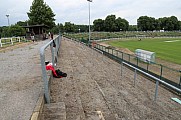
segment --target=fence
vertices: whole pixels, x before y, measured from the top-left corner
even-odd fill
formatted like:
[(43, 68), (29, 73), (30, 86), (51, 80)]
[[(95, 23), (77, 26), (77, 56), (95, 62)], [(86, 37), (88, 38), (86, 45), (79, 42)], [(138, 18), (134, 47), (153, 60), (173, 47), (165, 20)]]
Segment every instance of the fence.
[(51, 54), (51, 59), (52, 59), (51, 61), (53, 65), (54, 66), (57, 61), (57, 56), (59, 55), (59, 51), (61, 42), (61, 36), (59, 33), (59, 37), (58, 35), (54, 40), (54, 41), (56, 45), (57, 46), (53, 47), (53, 40), (52, 40), (40, 48), (40, 54), (41, 64), (42, 72), (42, 76), (44, 83), (44, 87), (45, 99), (47, 103), (50, 103), (50, 93), (49, 82), (48, 78), (45, 64), (45, 60), (46, 56), (45, 55), (45, 51), (48, 47), (49, 46), (50, 46)]
[(15, 37), (5, 38), (1, 38), (0, 41), (0, 47), (3, 47), (3, 45), (11, 44), (12, 46), (14, 43), (21, 42), (26, 42), (29, 40), (26, 40), (25, 36), (21, 36), (23, 37)]
[(158, 94), (158, 89), (159, 83), (161, 83), (166, 86), (167, 86), (180, 93), (181, 93), (181, 89), (178, 88), (160, 79), (148, 73), (143, 71), (143, 70), (138, 69), (138, 68), (131, 65), (127, 63), (122, 61), (121, 64), (122, 62), (121, 66), (122, 64), (121, 69), (121, 74), (122, 76), (123, 68), (123, 64), (124, 64), (135, 70), (134, 75), (134, 87), (136, 82), (137, 71), (138, 71), (143, 74), (155, 80), (156, 81), (155, 94), (154, 101), (156, 101)]
[(170, 84), (176, 87), (177, 88), (181, 88), (181, 70), (177, 70), (164, 66), (160, 64), (154, 63), (144, 62), (139, 59), (139, 58), (134, 55), (132, 55), (125, 53), (122, 52), (114, 49), (115, 48), (106, 47), (99, 44), (96, 44), (95, 47), (103, 52), (104, 52), (105, 55), (111, 58), (120, 63), (123, 61), (147, 73), (148, 73), (153, 76), (160, 79), (161, 80), (165, 81), (165, 82)]

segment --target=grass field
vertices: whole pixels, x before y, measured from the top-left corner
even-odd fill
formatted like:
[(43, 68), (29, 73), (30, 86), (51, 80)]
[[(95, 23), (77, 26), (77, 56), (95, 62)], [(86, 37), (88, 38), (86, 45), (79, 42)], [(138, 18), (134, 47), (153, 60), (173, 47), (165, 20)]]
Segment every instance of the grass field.
[(142, 38), (140, 42), (138, 38), (136, 39), (123, 39), (115, 41), (107, 41), (108, 44), (115, 47), (126, 48), (127, 48), (134, 52), (137, 49), (142, 49), (154, 52), (156, 53), (156, 58), (158, 58), (169, 61), (174, 63), (181, 64), (181, 38)]

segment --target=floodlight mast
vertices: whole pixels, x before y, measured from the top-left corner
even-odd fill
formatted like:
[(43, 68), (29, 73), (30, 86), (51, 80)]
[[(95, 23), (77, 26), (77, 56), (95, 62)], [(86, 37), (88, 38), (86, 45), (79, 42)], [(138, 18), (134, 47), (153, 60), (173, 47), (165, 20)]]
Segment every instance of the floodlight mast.
[(90, 39), (91, 35), (90, 30), (90, 2), (92, 2), (92, 0), (87, 0), (89, 3), (89, 39), (88, 44), (90, 44)]
[(6, 16), (8, 20), (8, 26), (10, 26), (9, 20), (9, 16), (11, 15), (7, 14)]

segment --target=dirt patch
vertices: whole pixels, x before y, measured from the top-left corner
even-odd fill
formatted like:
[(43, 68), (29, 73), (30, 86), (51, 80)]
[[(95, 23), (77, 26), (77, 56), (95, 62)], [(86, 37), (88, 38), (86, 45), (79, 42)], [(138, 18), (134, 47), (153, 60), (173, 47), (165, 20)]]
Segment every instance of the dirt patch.
[(127, 53), (125, 54), (135, 55), (134, 52), (131, 51), (127, 48), (116, 48), (107, 44), (106, 42), (101, 42), (97, 44), (104, 46), (108, 49), (115, 49), (122, 52)]
[(120, 51), (127, 54), (134, 55), (135, 55), (134, 52), (131, 51), (127, 48), (116, 48), (116, 50)]

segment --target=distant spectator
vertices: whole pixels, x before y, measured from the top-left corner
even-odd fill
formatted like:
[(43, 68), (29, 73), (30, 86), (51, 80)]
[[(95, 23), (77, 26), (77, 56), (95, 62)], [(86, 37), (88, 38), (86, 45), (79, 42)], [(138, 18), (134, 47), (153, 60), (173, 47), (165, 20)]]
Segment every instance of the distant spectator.
[(35, 40), (34, 33), (31, 33), (31, 39), (34, 43)]
[(53, 33), (51, 33), (51, 38), (53, 41)]
[(52, 38), (51, 37), (50, 38), (51, 34), (49, 31), (48, 35), (48, 39)]

